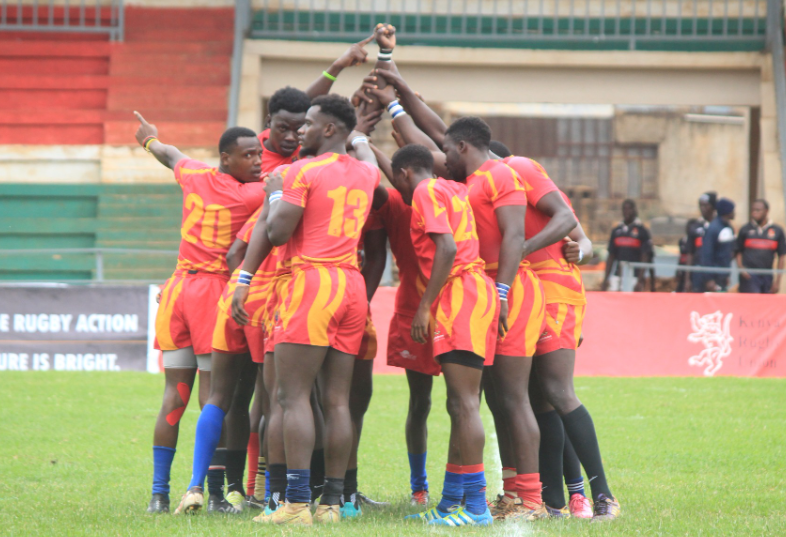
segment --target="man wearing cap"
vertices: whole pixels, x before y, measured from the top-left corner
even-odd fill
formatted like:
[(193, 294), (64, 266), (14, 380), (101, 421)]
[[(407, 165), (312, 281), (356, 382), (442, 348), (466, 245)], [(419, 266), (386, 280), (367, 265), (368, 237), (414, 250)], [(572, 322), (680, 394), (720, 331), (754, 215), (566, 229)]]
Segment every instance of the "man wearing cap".
[(778, 255), (778, 269), (783, 270), (786, 252), (786, 239), (783, 228), (771, 222), (768, 217), (769, 203), (763, 199), (758, 199), (751, 205), (751, 222), (741, 228), (737, 240), (737, 264), (741, 268), (739, 292), (744, 293), (778, 293), (780, 287), (781, 273), (775, 276), (763, 274), (752, 274), (744, 269), (773, 269), (774, 257)]
[[(717, 215), (707, 228), (699, 256), (699, 265), (705, 267), (718, 267), (729, 268), (734, 255), (735, 247), (735, 240), (734, 231), (730, 222), (734, 219), (735, 203), (727, 198), (721, 198), (717, 201), (716, 208)], [(700, 288), (705, 291), (725, 291), (728, 285), (729, 273), (701, 273), (702, 284)]]
[[(700, 253), (705, 235), (710, 223), (715, 217), (715, 208), (717, 201), (717, 194), (712, 191), (701, 194), (699, 201), (699, 207), (702, 218), (696, 220), (688, 227), (687, 234), (686, 254), (685, 265), (700, 265)], [(703, 292), (704, 274), (697, 272), (686, 272), (685, 289), (686, 292)]]

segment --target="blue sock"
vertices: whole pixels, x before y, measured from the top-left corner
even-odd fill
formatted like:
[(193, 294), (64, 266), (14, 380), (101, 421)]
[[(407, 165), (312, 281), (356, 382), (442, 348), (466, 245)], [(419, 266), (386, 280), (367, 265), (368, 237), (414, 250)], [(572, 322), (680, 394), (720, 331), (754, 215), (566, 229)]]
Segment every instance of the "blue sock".
[(424, 491), (428, 491), (428, 486), (426, 470), (426, 463), (427, 453), (417, 454), (409, 453), (408, 455), (411, 475), (411, 488), (412, 492)]
[(577, 493), (583, 495), (581, 496), (586, 496), (584, 489), (584, 480), (581, 476), (577, 478), (569, 480), (567, 478), (565, 481), (567, 488), (569, 492), (569, 496)]
[(213, 454), (220, 439), (223, 421), (225, 414), (219, 407), (211, 404), (206, 404), (203, 409), (196, 426), (196, 433), (194, 451), (192, 475), (189, 488), (196, 486), (203, 487), (205, 479)]
[(270, 474), (269, 470), (265, 470), (265, 498), (263, 499), (268, 500), (270, 497)]
[(463, 475), (464, 479), (464, 492), (466, 503), (465, 509), (470, 513), (476, 515), (482, 514), (487, 510), (486, 497), (486, 480), (482, 464), (470, 466), (465, 468), (474, 468), (474, 466), (480, 467), (480, 471), (471, 473), (466, 473)]
[(286, 501), (290, 503), (309, 503), (311, 499), (311, 490), (309, 485), (310, 479), (310, 469), (291, 469), (287, 468), (286, 472), (287, 478)]
[(153, 446), (154, 472), (153, 479), (152, 494), (169, 494), (170, 490), (169, 484), (171, 467), (176, 450), (172, 448), (161, 446)]
[(437, 507), (438, 510), (444, 513), (449, 511), (456, 506), (460, 505), (464, 496), (464, 477), (457, 465), (448, 464), (448, 470), (446, 470), (441, 500)]

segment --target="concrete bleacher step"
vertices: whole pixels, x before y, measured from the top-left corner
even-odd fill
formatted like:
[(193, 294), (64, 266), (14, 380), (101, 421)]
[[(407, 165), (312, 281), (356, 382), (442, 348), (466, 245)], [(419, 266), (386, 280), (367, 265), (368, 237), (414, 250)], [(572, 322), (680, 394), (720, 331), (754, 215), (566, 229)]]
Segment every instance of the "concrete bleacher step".
[(230, 75), (230, 64), (229, 57), (217, 57), (213, 59), (206, 59), (197, 63), (186, 59), (179, 59), (164, 55), (157, 55), (153, 57), (136, 57), (121, 61), (113, 59), (109, 67), (109, 74), (115, 76), (149, 76), (155, 74), (166, 73), (170, 76), (216, 77), (227, 79)]
[(200, 109), (226, 110), (227, 106), (228, 90), (227, 86), (204, 86), (196, 90), (191, 86), (182, 86), (168, 87), (164, 93), (157, 86), (138, 86), (136, 87), (113, 87), (107, 99), (107, 109), (112, 110), (151, 108)]
[(63, 109), (105, 109), (107, 104), (107, 90), (103, 89), (93, 90), (58, 90), (24, 89), (0, 89), (0, 109), (24, 109), (28, 108)]
[(112, 53), (119, 56), (146, 54), (144, 55), (167, 53), (189, 54), (197, 56), (201, 59), (213, 55), (221, 55), (228, 56), (232, 54), (233, 46), (232, 40), (224, 36), (223, 39), (211, 41), (211, 40), (195, 42), (187, 41), (174, 43), (170, 42), (163, 44), (159, 42), (125, 42), (122, 44), (110, 44)]
[[(185, 122), (159, 121), (154, 114), (147, 112), (144, 107), (138, 106), (140, 113), (156, 125), (166, 142), (182, 148), (195, 147), (215, 147), (226, 126), (226, 120), (218, 121), (203, 121)], [(111, 145), (135, 145), (134, 134), (140, 123), (133, 121), (108, 121), (104, 123), (104, 135), (105, 143)], [(226, 114), (218, 105), (214, 105), (214, 110)]]
[(38, 73), (47, 73), (51, 75), (105, 75), (109, 73), (110, 67), (109, 57), (31, 57), (2, 56), (2, 46), (0, 46), (0, 73), (23, 73), (27, 72)]
[(67, 42), (47, 41), (25, 40), (4, 42), (0, 50), (0, 56), (7, 57), (45, 57), (49, 58), (56, 57), (108, 57), (111, 50), (110, 42)]
[(229, 82), (227, 74), (216, 72), (204, 76), (176, 75), (163, 76), (156, 73), (151, 73), (147, 76), (133, 76), (81, 75), (17, 74), (10, 74), (0, 73), (0, 89), (40, 89), (63, 90), (92, 89), (107, 89), (111, 87), (154, 86), (161, 88), (192, 86), (226, 86)]

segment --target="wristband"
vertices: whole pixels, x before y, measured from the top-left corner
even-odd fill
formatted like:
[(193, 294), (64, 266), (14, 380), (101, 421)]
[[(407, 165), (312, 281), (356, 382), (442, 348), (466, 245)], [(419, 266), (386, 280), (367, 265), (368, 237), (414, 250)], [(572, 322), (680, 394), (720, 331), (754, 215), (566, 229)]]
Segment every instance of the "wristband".
[(377, 61), (391, 61), (392, 59), (392, 49), (380, 49), (380, 50), (377, 57)]
[(351, 144), (353, 148), (356, 148), (356, 144), (363, 143), (368, 144), (368, 138), (365, 136), (357, 136), (352, 139)]
[(578, 262), (576, 263), (581, 263), (584, 257), (583, 252), (581, 249), (579, 252)]
[(403, 107), (399, 103), (397, 100), (394, 100), (389, 103), (387, 107), (388, 112), (390, 113), (393, 119), (402, 115), (407, 114)]
[(507, 300), (509, 289), (510, 291), (510, 286), (503, 283), (497, 282), (495, 284), (500, 300)]
[(149, 153), (151, 152), (149, 148), (149, 147), (154, 141), (158, 141), (157, 137), (155, 136), (147, 136), (143, 142), (143, 146), (145, 150)]
[(269, 204), (271, 204), (278, 201), (282, 199), (283, 195), (283, 191), (281, 190), (277, 190), (273, 192), (272, 192), (269, 197)]
[(337, 77), (336, 77), (332, 75), (328, 72), (327, 71), (323, 71), (322, 74), (324, 77), (334, 82), (337, 80)]
[(242, 269), (239, 273), (238, 278), (237, 285), (246, 286), (250, 285), (251, 281), (253, 277), (253, 274)]

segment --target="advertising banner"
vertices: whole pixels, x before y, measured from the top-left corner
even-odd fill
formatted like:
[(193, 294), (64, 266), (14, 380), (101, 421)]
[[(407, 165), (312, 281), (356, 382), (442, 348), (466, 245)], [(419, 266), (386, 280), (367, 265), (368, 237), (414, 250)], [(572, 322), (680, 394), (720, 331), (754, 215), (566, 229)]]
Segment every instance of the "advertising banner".
[(147, 366), (148, 306), (148, 290), (146, 286), (109, 287), (99, 286), (93, 287), (54, 285), (38, 286), (0, 287), (0, 370), (41, 371), (121, 371), (128, 370), (145, 371)]
[[(699, 376), (786, 377), (786, 299), (783, 295), (717, 294), (632, 293), (590, 292), (583, 331), (584, 341), (577, 353), (575, 372), (577, 376)], [(386, 366), (387, 333), (394, 303), (395, 289), (380, 287), (370, 307), (378, 338), (378, 351), (375, 367), (376, 373), (403, 373), (402, 369)]]

